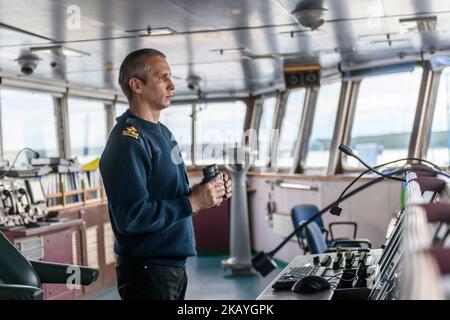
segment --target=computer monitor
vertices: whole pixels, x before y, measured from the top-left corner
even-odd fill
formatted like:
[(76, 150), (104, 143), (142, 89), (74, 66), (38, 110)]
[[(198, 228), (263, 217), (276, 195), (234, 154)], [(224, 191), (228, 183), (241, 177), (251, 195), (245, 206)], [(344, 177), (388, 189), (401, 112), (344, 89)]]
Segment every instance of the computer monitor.
[(387, 240), (382, 254), (378, 262), (378, 270), (375, 276), (375, 282), (369, 295), (368, 300), (377, 300), (386, 298), (386, 291), (393, 285), (392, 280), (394, 275), (398, 268), (403, 251), (400, 247), (402, 230), (404, 221), (405, 211), (402, 211), (399, 216), (396, 223)]
[(46, 197), (45, 197), (42, 184), (40, 180), (36, 179), (27, 179), (26, 181), (26, 185), (31, 199), (31, 203), (34, 204), (42, 203), (46, 201)]

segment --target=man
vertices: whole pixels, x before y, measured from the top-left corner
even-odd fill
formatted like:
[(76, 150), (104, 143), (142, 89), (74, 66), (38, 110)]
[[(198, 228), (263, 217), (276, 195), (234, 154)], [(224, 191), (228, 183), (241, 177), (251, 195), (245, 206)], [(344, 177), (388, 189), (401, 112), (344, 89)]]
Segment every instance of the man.
[(112, 227), (116, 238), (115, 251), (118, 256), (117, 273), (119, 293), (122, 299), (184, 299), (187, 282), (185, 264), (187, 257), (196, 255), (193, 239), (192, 215), (198, 211), (220, 205), (223, 200), (231, 197), (231, 182), (228, 176), (224, 174), (224, 179), (215, 179), (205, 184), (197, 184), (190, 190), (184, 163), (173, 159), (173, 150), (180, 156), (180, 150), (170, 131), (158, 121), (161, 110), (169, 107), (175, 86), (171, 78), (171, 71), (164, 54), (154, 49), (141, 49), (131, 53), (124, 59), (119, 72), (119, 83), (129, 102), (129, 109), (121, 116), (117, 118), (117, 123), (110, 134), (100, 161), (100, 169), (108, 200), (109, 211)]

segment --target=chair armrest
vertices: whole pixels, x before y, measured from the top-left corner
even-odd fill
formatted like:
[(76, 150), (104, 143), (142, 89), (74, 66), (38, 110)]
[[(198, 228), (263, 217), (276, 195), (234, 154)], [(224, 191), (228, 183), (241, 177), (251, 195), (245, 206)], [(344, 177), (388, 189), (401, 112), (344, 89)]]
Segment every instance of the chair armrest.
[(339, 221), (337, 222), (333, 222), (329, 223), (329, 227), (328, 228), (330, 232), (331, 240), (334, 240), (333, 229), (332, 227), (335, 225), (349, 225), (353, 226), (353, 239), (356, 238), (357, 232), (357, 224), (356, 222), (348, 221)]
[(371, 241), (367, 239), (355, 239), (349, 240), (341, 239), (343, 240), (339, 240), (333, 241), (331, 245), (334, 247), (338, 246), (341, 243), (349, 244), (353, 244), (357, 245), (366, 244), (370, 249), (372, 246)]
[(0, 284), (0, 300), (43, 300), (43, 290), (40, 288), (31, 286), (19, 285), (4, 284)]
[(84, 285), (89, 285), (96, 281), (99, 274), (99, 270), (82, 266), (54, 263), (35, 261), (29, 261), (33, 266), (38, 274), (40, 278), (42, 283), (57, 283), (62, 284), (67, 283), (69, 277), (76, 275), (77, 272), (79, 272), (80, 280), (79, 284)]
[(325, 237), (325, 241), (328, 241), (329, 233), (329, 231), (327, 229), (323, 228), (321, 228), (321, 230)]

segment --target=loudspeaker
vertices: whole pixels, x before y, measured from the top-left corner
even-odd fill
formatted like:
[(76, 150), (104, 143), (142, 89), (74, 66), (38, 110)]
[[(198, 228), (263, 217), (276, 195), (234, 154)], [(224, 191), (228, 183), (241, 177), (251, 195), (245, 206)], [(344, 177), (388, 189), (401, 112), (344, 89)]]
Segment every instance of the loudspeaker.
[(302, 87), (320, 86), (320, 65), (312, 64), (305, 65), (303, 64), (287, 64), (287, 63), (283, 65), (283, 69), (286, 89)]

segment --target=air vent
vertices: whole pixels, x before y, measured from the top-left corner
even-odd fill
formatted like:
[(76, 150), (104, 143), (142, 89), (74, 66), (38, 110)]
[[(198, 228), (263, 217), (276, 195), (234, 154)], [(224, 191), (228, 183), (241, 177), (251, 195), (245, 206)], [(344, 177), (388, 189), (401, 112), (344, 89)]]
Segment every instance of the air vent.
[(427, 17), (419, 17), (405, 18), (399, 19), (399, 22), (401, 26), (401, 32), (403, 33), (422, 32), (432, 32), (436, 31), (437, 16), (429, 16)]

